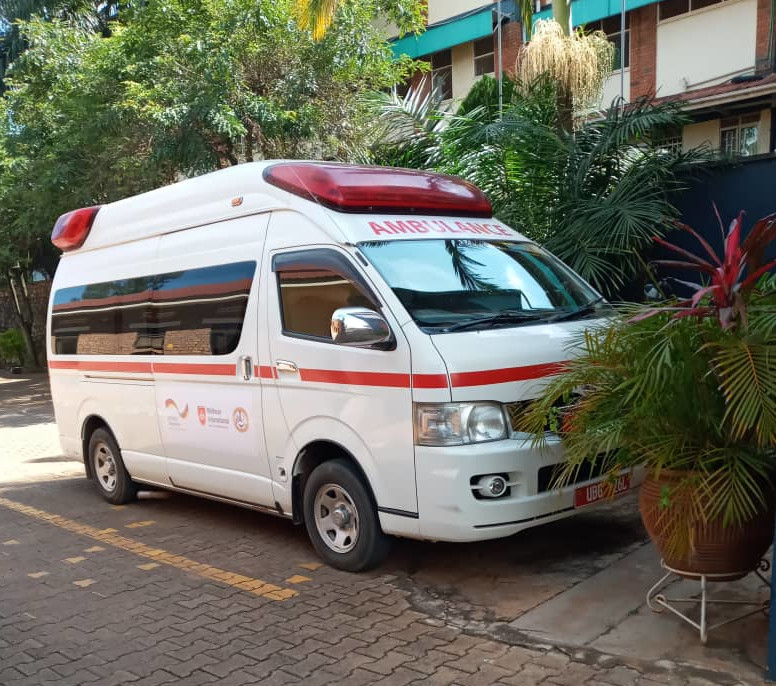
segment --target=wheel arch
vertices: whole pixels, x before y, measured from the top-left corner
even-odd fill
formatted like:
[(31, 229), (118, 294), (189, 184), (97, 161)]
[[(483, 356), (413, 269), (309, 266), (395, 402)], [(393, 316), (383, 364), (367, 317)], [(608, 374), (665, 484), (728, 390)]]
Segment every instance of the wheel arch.
[(353, 467), (363, 482), (373, 506), (377, 511), (377, 502), (372, 484), (364, 468), (350, 451), (339, 443), (329, 439), (317, 439), (310, 442), (299, 451), (295, 460), (292, 472), (292, 504), (293, 522), (300, 524), (304, 519), (303, 494), (306, 481), (315, 468), (324, 463), (336, 459), (344, 459)]
[(81, 432), (82, 450), (82, 454), (87, 476), (92, 479), (93, 475), (91, 461), (88, 454), (89, 442), (93, 433), (100, 428), (104, 428), (112, 435), (118, 446), (118, 441), (115, 434), (106, 420), (98, 414), (91, 414), (86, 417), (82, 423)]

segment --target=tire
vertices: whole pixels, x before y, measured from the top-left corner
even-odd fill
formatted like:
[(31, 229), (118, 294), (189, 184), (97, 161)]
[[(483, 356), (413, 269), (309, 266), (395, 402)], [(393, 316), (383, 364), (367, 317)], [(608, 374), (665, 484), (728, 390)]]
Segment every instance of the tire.
[(101, 495), (110, 503), (119, 505), (135, 500), (138, 490), (137, 485), (133, 482), (124, 465), (119, 447), (111, 433), (102, 427), (94, 431), (89, 439), (88, 452), (89, 466), (93, 481)]
[(377, 566), (388, 553), (390, 546), (389, 538), (382, 532), (374, 503), (361, 477), (346, 459), (334, 459), (323, 463), (315, 468), (305, 484), (303, 497), (305, 526), (309, 537), (320, 557), (329, 565), (338, 569), (351, 572), (360, 572)]

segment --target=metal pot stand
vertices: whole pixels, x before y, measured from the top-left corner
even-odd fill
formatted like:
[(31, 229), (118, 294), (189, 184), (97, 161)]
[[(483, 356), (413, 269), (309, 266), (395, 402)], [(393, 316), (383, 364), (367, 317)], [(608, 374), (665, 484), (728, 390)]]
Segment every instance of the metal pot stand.
[[(700, 574), (674, 569), (661, 560), (661, 567), (667, 571), (660, 580), (650, 588), (646, 596), (646, 604), (654, 612), (659, 613), (667, 609), (699, 631), (701, 643), (706, 644), (709, 632), (761, 612), (767, 615), (771, 599), (759, 600), (738, 600), (716, 599), (709, 596), (708, 583), (728, 583), (732, 574)], [(668, 584), (672, 576), (682, 579), (699, 581), (700, 585), (700, 596), (670, 598), (660, 591)], [(706, 607), (710, 605), (735, 605), (754, 606), (754, 608), (732, 618), (709, 626)], [(761, 559), (758, 569), (752, 571), (766, 587), (770, 588), (771, 581), (763, 575), (770, 570), (771, 564), (767, 559)], [(700, 616), (698, 621), (681, 611), (677, 605), (696, 604), (700, 603)]]

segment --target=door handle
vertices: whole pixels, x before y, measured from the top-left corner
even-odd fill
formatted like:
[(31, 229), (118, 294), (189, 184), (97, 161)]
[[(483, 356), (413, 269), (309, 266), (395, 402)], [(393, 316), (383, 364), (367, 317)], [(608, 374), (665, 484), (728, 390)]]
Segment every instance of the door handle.
[(247, 381), (251, 379), (253, 370), (252, 360), (250, 356), (240, 356), (240, 363), (242, 374), (243, 379)]
[(297, 365), (293, 362), (285, 360), (276, 360), (276, 367), (278, 372), (297, 373), (299, 370)]

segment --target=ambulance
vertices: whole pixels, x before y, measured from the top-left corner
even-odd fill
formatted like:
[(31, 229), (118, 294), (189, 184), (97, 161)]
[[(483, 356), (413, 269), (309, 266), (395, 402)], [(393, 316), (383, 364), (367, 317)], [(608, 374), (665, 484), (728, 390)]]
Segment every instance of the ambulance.
[[(315, 549), (327, 564), (353, 572), (373, 567), (386, 555), (391, 535), (437, 541), (475, 541), (507, 536), (536, 525), (566, 517), (606, 497), (595, 465), (580, 471), (574, 484), (554, 489), (553, 474), (564, 458), (559, 438), (548, 434), (543, 450), (515, 424), (521, 410), (565, 364), (577, 335), (608, 315), (609, 307), (597, 292), (551, 254), (492, 216), (491, 204), (480, 190), (458, 178), (411, 170), (295, 161), (269, 161), (236, 166), (103, 206), (79, 209), (59, 217), (51, 238), (63, 254), (53, 282), (47, 325), (52, 396), (63, 452), (84, 459), (87, 475), (110, 504), (126, 503), (147, 486), (202, 496), (287, 518), (304, 525)], [(628, 474), (619, 477), (618, 493), (631, 487)]]

